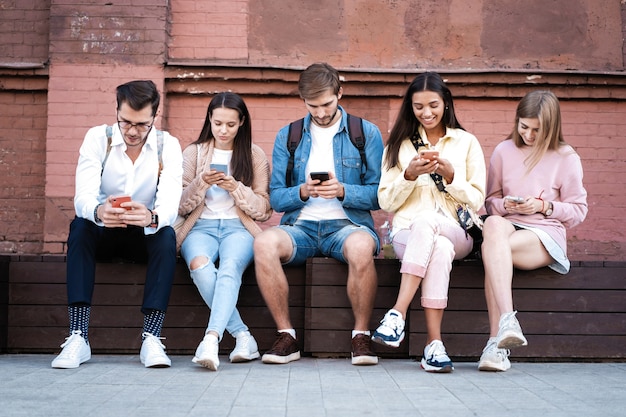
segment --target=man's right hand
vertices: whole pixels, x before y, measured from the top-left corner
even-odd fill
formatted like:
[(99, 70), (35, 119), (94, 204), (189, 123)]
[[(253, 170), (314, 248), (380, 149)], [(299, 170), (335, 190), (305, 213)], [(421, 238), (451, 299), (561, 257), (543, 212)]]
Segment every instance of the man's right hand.
[(104, 204), (100, 205), (97, 210), (98, 217), (103, 223), (105, 227), (113, 228), (117, 227), (126, 228), (127, 224), (122, 221), (119, 216), (124, 213), (125, 213), (127, 209), (120, 207), (113, 207), (112, 202), (113, 196), (109, 196)]

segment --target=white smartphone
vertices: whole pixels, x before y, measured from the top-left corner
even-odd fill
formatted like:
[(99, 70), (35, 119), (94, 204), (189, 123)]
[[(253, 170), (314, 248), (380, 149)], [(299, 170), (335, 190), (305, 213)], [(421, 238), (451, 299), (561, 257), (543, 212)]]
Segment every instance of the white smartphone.
[(524, 197), (507, 195), (507, 196), (504, 197), (505, 200), (508, 200), (517, 203), (524, 203), (526, 200), (523, 198)]

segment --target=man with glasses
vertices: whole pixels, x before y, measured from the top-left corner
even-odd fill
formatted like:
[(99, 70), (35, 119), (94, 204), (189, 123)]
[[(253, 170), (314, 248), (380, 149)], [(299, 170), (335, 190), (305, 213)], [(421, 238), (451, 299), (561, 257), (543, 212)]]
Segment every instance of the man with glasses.
[(132, 81), (117, 87), (117, 123), (112, 126), (104, 125), (90, 128), (81, 147), (76, 172), (76, 188), (74, 200), (76, 215), (70, 226), (67, 248), (67, 286), (69, 321), (69, 336), (61, 346), (63, 350), (52, 362), (52, 368), (76, 368), (91, 357), (88, 332), (91, 303), (94, 286), (96, 261), (103, 261), (119, 258), (148, 263), (141, 310), (144, 315), (140, 360), (147, 367), (168, 367), (172, 364), (165, 352), (160, 336), (173, 280), (176, 261), (175, 233), (171, 226), (176, 219), (182, 188), (182, 154), (180, 144), (176, 138), (153, 127), (161, 98), (153, 81)]

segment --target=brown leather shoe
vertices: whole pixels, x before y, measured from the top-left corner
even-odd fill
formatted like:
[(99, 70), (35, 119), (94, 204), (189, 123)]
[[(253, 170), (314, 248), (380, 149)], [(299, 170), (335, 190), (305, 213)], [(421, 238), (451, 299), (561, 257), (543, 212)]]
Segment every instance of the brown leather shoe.
[(352, 338), (352, 365), (374, 365), (378, 364), (378, 358), (376, 354), (371, 350), (370, 345), (370, 336), (361, 333)]
[(262, 363), (273, 364), (285, 364), (300, 359), (300, 353), (297, 342), (288, 332), (278, 332), (276, 340), (270, 350), (265, 353), (262, 358)]

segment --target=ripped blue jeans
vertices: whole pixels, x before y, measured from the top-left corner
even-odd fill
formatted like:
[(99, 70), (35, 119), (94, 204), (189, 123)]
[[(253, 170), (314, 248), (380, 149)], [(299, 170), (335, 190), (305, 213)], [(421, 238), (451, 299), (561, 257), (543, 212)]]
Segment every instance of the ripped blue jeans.
[[(242, 331), (247, 331), (248, 327), (244, 323), (236, 307), (242, 280), (242, 275), (253, 259), (253, 237), (238, 219), (198, 219), (181, 246), (181, 254), (190, 270), (190, 275), (200, 294), (211, 310), (208, 326), (206, 332), (213, 331), (217, 332), (221, 341), (225, 329), (233, 336)], [(205, 257), (208, 262), (193, 270), (190, 267), (191, 260), (198, 257)], [(214, 264), (219, 258), (219, 268)]]

